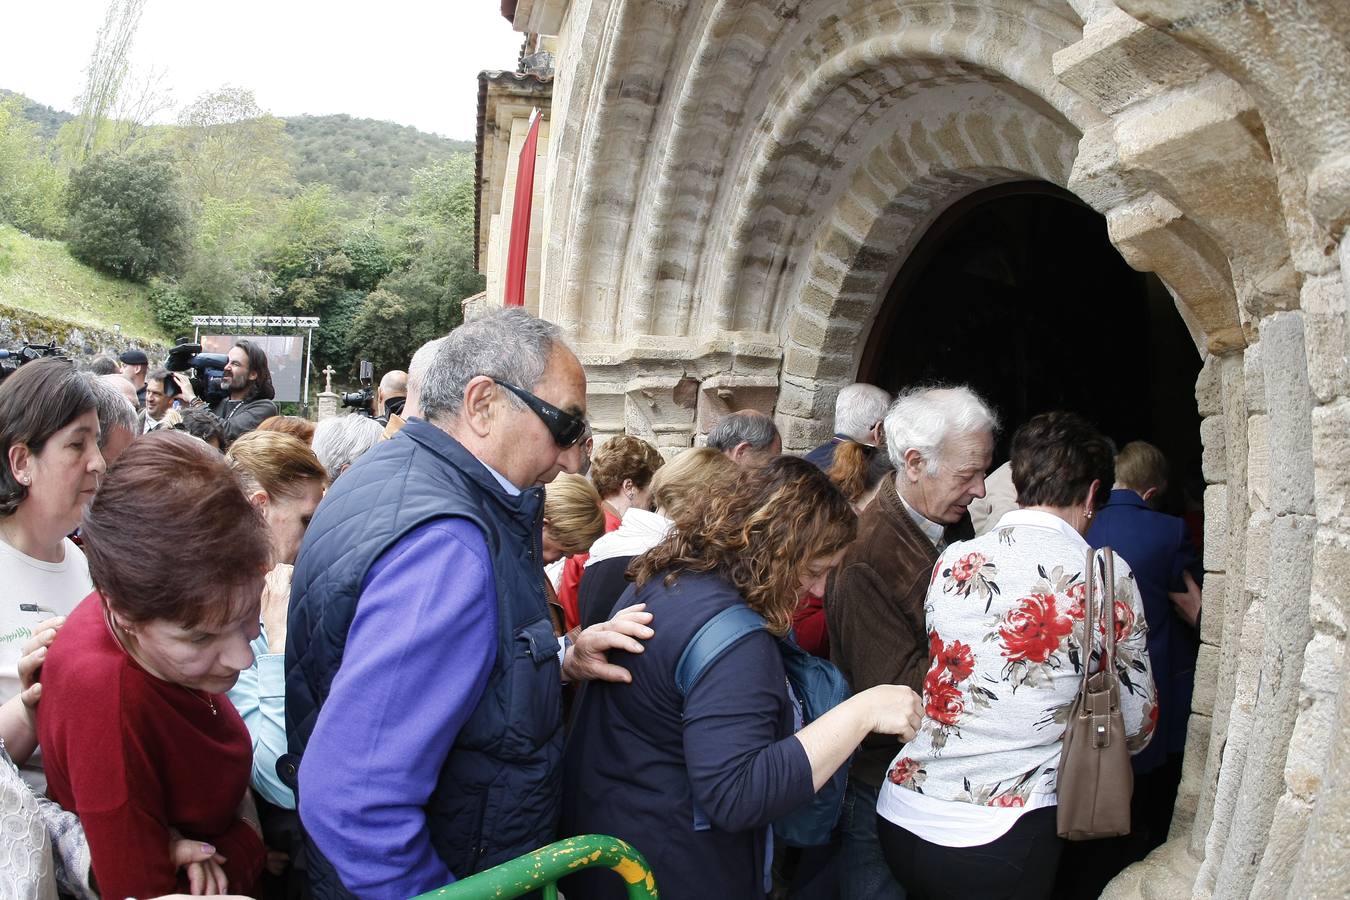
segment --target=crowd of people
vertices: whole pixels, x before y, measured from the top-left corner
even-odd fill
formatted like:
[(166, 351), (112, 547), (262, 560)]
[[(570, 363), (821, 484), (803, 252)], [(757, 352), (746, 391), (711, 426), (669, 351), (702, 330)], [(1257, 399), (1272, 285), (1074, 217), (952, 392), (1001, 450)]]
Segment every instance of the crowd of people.
[[(118, 372), (51, 357), (25, 364), (0, 383), (0, 573), (15, 590), (0, 612), (0, 856), (0, 895), (21, 898), (202, 895), (403, 900), (576, 834), (608, 833), (639, 849), (666, 897), (927, 898), (1096, 896), (1112, 875), (1165, 840), (1178, 784), (1203, 605), (1202, 574), (1185, 525), (1149, 505), (1167, 488), (1167, 460), (1148, 443), (1115, 444), (1075, 412), (1045, 411), (1002, 436), (998, 414), (968, 386), (917, 387), (896, 396), (862, 383), (839, 391), (832, 438), (802, 458), (784, 454), (774, 419), (759, 410), (729, 411), (698, 447), (664, 452), (635, 435), (595, 442), (587, 420), (586, 373), (556, 327), (517, 309), (471, 321), (412, 353), (408, 369), (382, 378), (374, 412), (312, 421), (278, 414), (265, 353), (245, 340), (230, 349), (220, 400), (208, 408), (182, 373), (153, 368), (140, 350), (122, 353)], [(1084, 678), (1113, 659), (1135, 780), (1131, 833), (1105, 841), (1065, 842), (1055, 822), (1064, 724)], [(626, 896), (623, 879), (592, 868), (562, 882), (571, 900)], [(1084, 596), (1110, 587), (1111, 625), (1086, 621)]]

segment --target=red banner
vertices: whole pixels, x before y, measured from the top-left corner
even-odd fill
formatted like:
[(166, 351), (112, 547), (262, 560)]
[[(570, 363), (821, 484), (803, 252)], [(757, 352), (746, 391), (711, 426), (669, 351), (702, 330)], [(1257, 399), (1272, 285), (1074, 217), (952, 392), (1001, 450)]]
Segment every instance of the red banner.
[(504, 306), (524, 306), (525, 281), (528, 257), (536, 156), (541, 117), (539, 111), (535, 109), (527, 137), (520, 151), (515, 189), (505, 280)]

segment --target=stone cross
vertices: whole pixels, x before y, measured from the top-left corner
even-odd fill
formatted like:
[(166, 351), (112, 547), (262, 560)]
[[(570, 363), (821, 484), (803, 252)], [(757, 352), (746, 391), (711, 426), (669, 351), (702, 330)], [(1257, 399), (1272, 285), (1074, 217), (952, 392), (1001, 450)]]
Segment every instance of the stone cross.
[(327, 365), (322, 372), (326, 377), (325, 393), (332, 393), (332, 388), (331, 379), (333, 374), (337, 374), (331, 365)]

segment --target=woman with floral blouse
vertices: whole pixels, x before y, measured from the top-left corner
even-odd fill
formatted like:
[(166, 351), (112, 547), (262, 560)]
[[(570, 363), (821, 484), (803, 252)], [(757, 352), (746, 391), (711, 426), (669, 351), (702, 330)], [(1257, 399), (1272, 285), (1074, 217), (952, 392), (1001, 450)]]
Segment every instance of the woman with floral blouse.
[[(1065, 723), (1085, 666), (1099, 667), (1104, 628), (1097, 626), (1092, 647), (1083, 647), (1083, 601), (1089, 576), (1100, 590), (1103, 570), (1100, 554), (1092, 572), (1084, 571), (1088, 546), (1083, 536), (1113, 483), (1113, 454), (1109, 442), (1083, 419), (1071, 413), (1055, 412), (1034, 417), (1015, 434), (1012, 446), (1012, 473), (1021, 508), (1005, 514), (992, 531), (971, 541), (950, 544), (935, 566), (925, 605), (931, 663), (923, 685), (924, 720), (918, 734), (893, 761), (878, 801), (879, 834), (888, 864), (911, 898), (973, 897), (1036, 898), (1051, 893), (1061, 850), (1056, 824), (1056, 777)], [(1147, 655), (1145, 618), (1128, 564), (1115, 555), (1115, 622), (1122, 711), (1131, 753), (1146, 746), (1156, 721), (1156, 698)]]

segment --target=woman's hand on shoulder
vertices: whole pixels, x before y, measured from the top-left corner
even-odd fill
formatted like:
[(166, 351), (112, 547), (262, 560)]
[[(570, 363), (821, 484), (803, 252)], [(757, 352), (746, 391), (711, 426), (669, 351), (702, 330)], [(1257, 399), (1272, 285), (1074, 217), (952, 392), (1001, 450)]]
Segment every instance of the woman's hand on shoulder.
[(923, 717), (923, 707), (919, 696), (907, 686), (881, 684), (868, 689), (855, 696), (866, 703), (866, 710), (870, 720), (870, 730), (877, 733), (898, 735), (900, 742), (907, 742), (915, 737)]
[(66, 620), (65, 616), (58, 616), (39, 622), (34, 634), (21, 648), (22, 656), (17, 665), (23, 702), (30, 710), (38, 703), (41, 693), (41, 685), (38, 679), (39, 672), (46, 656), (48, 648), (54, 640), (57, 633)]

